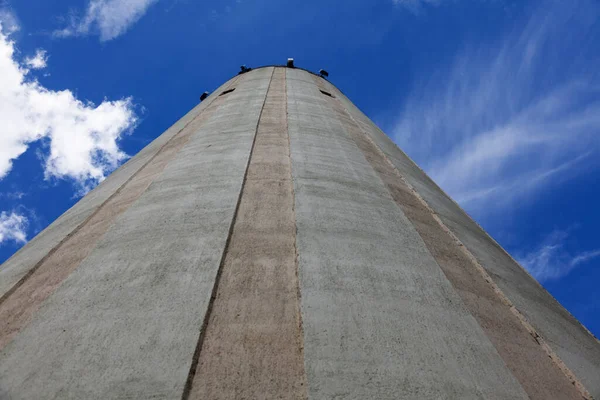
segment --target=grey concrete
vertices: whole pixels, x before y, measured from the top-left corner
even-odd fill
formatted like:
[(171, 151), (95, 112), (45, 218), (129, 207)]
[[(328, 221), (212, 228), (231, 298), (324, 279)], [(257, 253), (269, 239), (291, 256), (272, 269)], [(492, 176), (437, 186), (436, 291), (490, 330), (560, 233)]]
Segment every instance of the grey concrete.
[(409, 221), (392, 199), (387, 189), (340, 123), (308, 73), (289, 69), (287, 73), (288, 97), (288, 120), (295, 196), (301, 301), (309, 398), (322, 399), (472, 398), (523, 399), (527, 397), (473, 317), (468, 312)]
[[(336, 88), (300, 69), (286, 69), (290, 157), (286, 157), (281, 75), (263, 120), (268, 146), (259, 145), (255, 168), (249, 170), (246, 203), (240, 203), (239, 240), (231, 237), (233, 269), (223, 260), (258, 124), (274, 68), (260, 68), (233, 79), (236, 90), (220, 98), (223, 86), (107, 179), (0, 267), (0, 311), (19, 322), (0, 317), (0, 328), (10, 333), (0, 354), (0, 399), (179, 398), (192, 381), (193, 364), (202, 325), (211, 323), (207, 316), (220, 265), (224, 266), (222, 302), (213, 301), (215, 317), (232, 323), (220, 324), (208, 340), (213, 345), (212, 361), (226, 361), (220, 370), (198, 372), (225, 376), (237, 359), (232, 345), (224, 349), (225, 338), (234, 338), (239, 352), (254, 351), (252, 360), (260, 365), (267, 356), (296, 372), (301, 371), (302, 356), (283, 358), (272, 340), (259, 343), (273, 352), (256, 351), (249, 331), (238, 323), (238, 308), (247, 310), (245, 322), (259, 333), (276, 314), (299, 340), (277, 337), (280, 348), (288, 342), (299, 351), (304, 337), (304, 366), (309, 399), (462, 398), (522, 399), (528, 396), (510, 371), (530, 383), (521, 371), (529, 366), (518, 348), (507, 345), (502, 357), (496, 350), (500, 341), (510, 344), (519, 337), (528, 341), (526, 324), (496, 330), (483, 326), (492, 320), (485, 302), (469, 297), (472, 290), (495, 302), (495, 311), (507, 302), (489, 286), (470, 252), (551, 347), (594, 395), (600, 398), (600, 344)], [(270, 300), (262, 304), (261, 284), (270, 289), (278, 282), (291, 300), (299, 294), (303, 326), (293, 325), (299, 315)], [(382, 170), (380, 150), (442, 220), (440, 226), (423, 202), (417, 212), (410, 189), (397, 187), (385, 176), (396, 173), (389, 163)], [(253, 240), (264, 228), (284, 223), (286, 235), (285, 259), (276, 259), (276, 246), (266, 236)], [(299, 293), (294, 293), (292, 255), (294, 210), (296, 217)], [(232, 377), (258, 394), (262, 388), (248, 362), (243, 376)], [(464, 266), (468, 261), (477, 268), (468, 284), (450, 268)], [(471, 251), (455, 254), (446, 226)], [(296, 395), (304, 397), (303, 377), (295, 374)], [(319, 92), (317, 81), (338, 98), (332, 99)], [(377, 146), (361, 143), (363, 130)], [(519, 368), (505, 366), (505, 362), (519, 357)], [(267, 263), (271, 271), (261, 281), (258, 276)], [(395, 189), (410, 192), (410, 196), (393, 195)], [(32, 307), (14, 307), (32, 298)], [(272, 172), (284, 177), (278, 181), (267, 178)], [(240, 391), (220, 392), (227, 399)], [(227, 351), (230, 358), (214, 360)], [(287, 277), (275, 280), (274, 271)], [(260, 248), (272, 261), (256, 252)], [(276, 136), (280, 147), (272, 147)], [(290, 172), (294, 191), (290, 192)], [(224, 383), (217, 378), (214, 387)]]
[[(508, 368), (532, 400), (581, 400), (586, 394), (577, 386), (573, 385), (571, 380), (549, 356), (545, 348), (533, 337), (528, 329), (500, 295), (481, 272), (481, 268), (452, 235), (439, 221), (421, 198), (410, 188), (394, 166), (372, 140), (359, 126), (336, 97), (327, 97), (327, 101), (332, 107), (337, 118), (365, 156), (367, 160), (387, 187), (394, 200), (414, 227), (441, 269), (461, 298), (463, 304), (480, 325)], [(312, 77), (320, 89), (327, 90), (322, 79)]]
[[(185, 383), (234, 213), (261, 109), (263, 105), (272, 70), (262, 69), (242, 76), (227, 100), (198, 131), (138, 200), (118, 218), (91, 254), (46, 301), (31, 321), (0, 354), (0, 398), (15, 399), (150, 398), (179, 399)], [(111, 175), (104, 187), (118, 186)]]
[(353, 117), (378, 145), (399, 171), (424, 199), (446, 225), (478, 260), (499, 287), (546, 341), (595, 398), (600, 398), (600, 343), (571, 315), (533, 278), (520, 266), (405, 154), (374, 124), (335, 87), (327, 82), (327, 87), (342, 101)]
[(286, 119), (285, 68), (277, 68), (274, 72), (260, 120), (237, 215), (222, 267), (217, 289), (201, 344), (198, 364), (189, 395), (185, 400), (255, 399), (306, 400), (306, 389), (302, 348), (302, 337), (299, 320), (299, 307), (295, 244), (294, 200)]
[(0, 299), (8, 292), (55, 247), (68, 235), (89, 218), (96, 210), (146, 163), (151, 159), (166, 142), (204, 109), (221, 91), (222, 86), (211, 96), (195, 107), (165, 132), (148, 145), (100, 184), (17, 252), (0, 267)]
[(206, 108), (189, 124), (165, 144), (156, 155), (116, 192), (94, 212), (89, 219), (73, 232), (37, 265), (22, 283), (16, 286), (14, 291), (0, 303), (0, 350), (25, 326), (43, 303), (81, 263), (84, 259), (88, 257), (119, 215), (126, 211), (145, 191), (186, 144), (196, 131), (208, 120), (223, 101), (223, 97), (216, 97), (214, 102)]

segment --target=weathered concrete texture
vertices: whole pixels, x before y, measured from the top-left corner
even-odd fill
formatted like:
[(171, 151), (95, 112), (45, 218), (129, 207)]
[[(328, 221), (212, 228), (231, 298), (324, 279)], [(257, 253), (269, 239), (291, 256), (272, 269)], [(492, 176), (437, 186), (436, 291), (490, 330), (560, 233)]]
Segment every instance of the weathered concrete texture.
[[(532, 400), (563, 399), (582, 399), (580, 393), (511, 311), (509, 306), (505, 304), (451, 235), (443, 229), (423, 202), (405, 183), (395, 168), (367, 134), (366, 135), (352, 118), (338, 98), (329, 97), (328, 100), (337, 118), (361, 150), (368, 161), (388, 188), (392, 197), (416, 229), (434, 258), (458, 293), (469, 312), (473, 315), (495, 347), (505, 363)], [(322, 89), (327, 90), (323, 80), (314, 76), (315, 83)]]
[(362, 130), (368, 134), (394, 165), (400, 173), (428, 204), (441, 220), (476, 258), (497, 285), (555, 352), (595, 398), (600, 398), (600, 343), (539, 284), (520, 266), (411, 160), (374, 124), (333, 85), (326, 83), (328, 90), (338, 96)]
[(165, 167), (188, 141), (190, 137), (209, 117), (223, 100), (216, 96), (213, 103), (162, 146), (149, 162), (140, 169), (103, 204), (91, 216), (82, 226), (62, 241), (53, 252), (47, 255), (31, 274), (0, 303), (0, 351), (31, 318), (41, 305), (63, 281), (90, 253), (115, 220), (120, 215), (143, 194), (148, 187), (162, 172)]
[(523, 399), (527, 397), (473, 317), (468, 312), (411, 224), (391, 197), (386, 187), (337, 119), (333, 110), (308, 73), (289, 69), (287, 73), (288, 97), (288, 119), (295, 193), (301, 299), (305, 349), (305, 361), (309, 398), (384, 399), (411, 398), (486, 398)]
[[(331, 84), (301, 69), (278, 69), (259, 68), (230, 80), (52, 224), (0, 268), (0, 399), (189, 398), (397, 399), (406, 398), (575, 399), (587, 389), (600, 399), (600, 344), (519, 266), (366, 117)], [(319, 92), (324, 87), (334, 98)]]
[(299, 310), (298, 283), (296, 274), (295, 223), (293, 208), (293, 192), (286, 119), (285, 69), (276, 68), (261, 117), (237, 216), (225, 258), (222, 273), (200, 352), (199, 362), (190, 397), (196, 399), (302, 399), (306, 397)]
[(31, 270), (38, 266), (41, 261), (70, 234), (87, 221), (100, 206), (105, 202), (144, 165), (159, 151), (161, 147), (208, 106), (227, 83), (225, 83), (220, 89), (193, 109), (170, 128), (142, 150), (134, 157), (110, 175), (110, 179), (104, 181), (40, 233), (2, 265), (0, 269), (0, 299), (2, 298), (24, 279)]
[(240, 77), (235, 90), (195, 133), (137, 201), (119, 216), (91, 253), (81, 264), (43, 304), (29, 323), (0, 353), (0, 398), (20, 399), (71, 398), (147, 398), (180, 399), (188, 375), (201, 326), (205, 315), (232, 221), (246, 169), (259, 115), (263, 105), (272, 70), (264, 69)]

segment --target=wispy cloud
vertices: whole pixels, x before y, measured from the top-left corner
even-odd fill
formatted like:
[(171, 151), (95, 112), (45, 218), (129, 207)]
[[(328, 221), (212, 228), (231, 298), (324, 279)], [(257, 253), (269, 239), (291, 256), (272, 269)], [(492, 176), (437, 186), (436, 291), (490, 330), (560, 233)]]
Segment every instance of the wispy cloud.
[(0, 245), (7, 241), (13, 241), (19, 243), (26, 243), (26, 230), (28, 222), (28, 219), (24, 216), (14, 212), (9, 214), (5, 212), (0, 212)]
[(5, 1), (0, 0), (0, 24), (2, 24), (2, 28), (5, 34), (12, 34), (20, 29), (20, 25), (16, 16), (11, 10), (8, 5)]
[(68, 26), (53, 33), (57, 37), (83, 36), (94, 34), (98, 34), (101, 41), (108, 41), (116, 38), (124, 33), (144, 15), (150, 6), (151, 6), (159, 0), (90, 0), (84, 15), (80, 16), (75, 14), (70, 16)]
[(0, 199), (17, 200), (18, 200), (22, 199), (25, 195), (25, 193), (20, 191), (13, 191), (11, 192), (0, 192)]
[(568, 274), (577, 267), (596, 258), (600, 257), (600, 249), (572, 253), (567, 250), (566, 242), (570, 234), (570, 230), (555, 230), (543, 240), (541, 244), (532, 251), (517, 257), (518, 261), (537, 279), (542, 282), (560, 278)]
[[(413, 12), (417, 13), (421, 11), (424, 6), (437, 6), (444, 2), (444, 0), (392, 0), (394, 5), (404, 7)], [(446, 3), (449, 0), (445, 0)]]
[(48, 145), (43, 148), (44, 169), (46, 179), (59, 178), (68, 178), (73, 180), (79, 192), (84, 192), (99, 182), (126, 157), (118, 145), (119, 138), (128, 132), (135, 126), (136, 118), (130, 98), (113, 101), (105, 100), (99, 105), (79, 100), (70, 90), (55, 91), (47, 89), (28, 75), (29, 69), (14, 59), (15, 44), (3, 30), (3, 22), (0, 22), (0, 103), (0, 180), (11, 171), (13, 161), (26, 151), (31, 143), (42, 140)]
[(531, 198), (543, 189), (596, 166), (600, 137), (600, 62), (595, 46), (600, 38), (600, 27), (596, 24), (600, 11), (596, 4), (586, 0), (580, 0), (575, 4), (551, 1), (544, 3), (544, 8), (537, 11), (523, 28), (511, 33), (498, 45), (485, 43), (465, 49), (449, 67), (422, 79), (406, 102), (400, 117), (392, 131), (395, 141), (423, 166), (438, 183), (472, 213), (477, 214), (493, 201), (495, 208)]

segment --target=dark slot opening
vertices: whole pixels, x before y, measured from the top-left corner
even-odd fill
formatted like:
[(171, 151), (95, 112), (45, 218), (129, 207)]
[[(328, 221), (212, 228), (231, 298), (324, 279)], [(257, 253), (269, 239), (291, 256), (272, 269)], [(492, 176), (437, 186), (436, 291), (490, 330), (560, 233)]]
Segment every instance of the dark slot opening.
[(221, 93), (220, 96), (222, 96), (232, 92), (236, 89), (234, 88), (230, 89), (229, 89)]
[(330, 97), (334, 97), (332, 94), (323, 90), (321, 90), (319, 91), (325, 95), (329, 96)]

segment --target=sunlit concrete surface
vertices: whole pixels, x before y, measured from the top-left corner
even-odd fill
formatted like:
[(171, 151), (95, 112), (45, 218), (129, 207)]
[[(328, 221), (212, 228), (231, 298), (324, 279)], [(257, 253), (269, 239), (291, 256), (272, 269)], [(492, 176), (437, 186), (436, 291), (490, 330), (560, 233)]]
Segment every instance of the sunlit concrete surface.
[(520, 266), (329, 81), (299, 68), (263, 67), (230, 79), (64, 214), (0, 267), (0, 399), (226, 399), (249, 398), (330, 399), (563, 399), (600, 398), (600, 343)]

